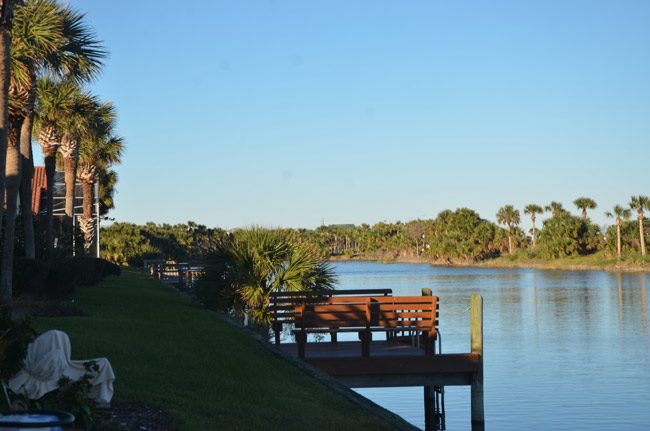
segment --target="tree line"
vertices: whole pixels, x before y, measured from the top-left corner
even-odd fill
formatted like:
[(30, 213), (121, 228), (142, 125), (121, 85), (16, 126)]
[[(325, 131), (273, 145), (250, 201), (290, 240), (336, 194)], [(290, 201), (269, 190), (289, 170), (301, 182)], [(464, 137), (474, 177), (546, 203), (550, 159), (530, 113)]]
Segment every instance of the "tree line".
[[(93, 183), (98, 183), (101, 196), (101, 213), (113, 207), (112, 194), (118, 177), (112, 167), (120, 162), (124, 146), (123, 138), (115, 133), (116, 109), (111, 102), (102, 100), (84, 87), (99, 75), (104, 65), (107, 51), (85, 19), (85, 15), (61, 0), (5, 0), (0, 3), (0, 188), (5, 196), (5, 210), (0, 212), (0, 224), (2, 228), (2, 262), (0, 268), (0, 304), (11, 304), (14, 255), (19, 254), (31, 259), (40, 258), (50, 262), (59, 254), (71, 252), (65, 247), (76, 234), (73, 228), (74, 184), (80, 182), (83, 190), (83, 211), (79, 220), (80, 238), (85, 250), (90, 253), (96, 237), (92, 208), (94, 197)], [(34, 217), (31, 206), (34, 166), (32, 142), (37, 141), (44, 157), (47, 182), (46, 209), (43, 217)], [(58, 223), (53, 214), (55, 173), (57, 166), (65, 172), (65, 217)]]
[[(496, 214), (496, 223), (483, 218), (474, 210), (467, 208), (441, 211), (435, 219), (421, 219), (404, 222), (351, 225), (329, 225), (311, 229), (275, 229), (292, 235), (295, 241), (309, 243), (324, 257), (374, 259), (388, 260), (401, 259), (425, 260), (440, 263), (474, 263), (502, 256), (549, 259), (600, 253), (610, 256), (626, 257), (645, 256), (645, 244), (648, 240), (649, 222), (644, 213), (650, 209), (650, 199), (646, 196), (633, 196), (627, 207), (618, 205), (606, 214), (614, 220), (614, 224), (603, 229), (590, 220), (587, 211), (598, 207), (592, 198), (579, 198), (574, 201), (580, 216), (572, 215), (560, 202), (552, 202), (547, 205), (530, 204), (523, 208), (523, 214), (530, 218), (532, 228), (526, 233), (521, 227), (521, 212), (512, 205), (504, 205)], [(165, 258), (202, 261), (232, 233), (218, 228), (211, 229), (193, 222), (185, 224), (169, 225), (116, 223), (102, 230), (102, 256), (119, 264), (140, 265), (145, 258)], [(539, 225), (538, 217), (548, 213), (547, 218)], [(637, 220), (630, 220), (633, 212), (637, 213)]]

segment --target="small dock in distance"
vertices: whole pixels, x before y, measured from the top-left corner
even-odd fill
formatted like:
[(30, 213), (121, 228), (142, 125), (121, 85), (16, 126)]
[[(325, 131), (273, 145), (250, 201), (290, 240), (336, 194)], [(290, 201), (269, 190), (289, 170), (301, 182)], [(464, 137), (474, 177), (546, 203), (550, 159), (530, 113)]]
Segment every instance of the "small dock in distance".
[[(474, 294), (471, 300), (470, 313), (470, 352), (448, 354), (427, 350), (419, 343), (421, 335), (416, 333), (409, 336), (390, 336), (388, 332), (385, 340), (371, 340), (366, 351), (362, 346), (362, 341), (337, 341), (335, 336), (329, 341), (306, 343), (303, 347), (304, 351), (302, 355), (298, 343), (280, 343), (276, 331), (276, 347), (286, 355), (297, 358), (329, 375), (344, 385), (353, 388), (423, 386), (425, 430), (435, 430), (440, 423), (436, 409), (435, 388), (463, 385), (471, 387), (471, 412), (472, 430), (484, 430), (483, 386), (482, 297)], [(299, 329), (301, 321), (293, 322), (297, 317), (291, 307), (281, 306), (279, 307), (290, 314), (289, 320), (285, 317), (284, 324), (291, 320)], [(340, 308), (337, 319), (354, 318), (350, 308)], [(364, 302), (362, 297), (355, 297), (355, 304)], [(424, 289), (423, 295), (431, 295), (430, 290)], [(373, 297), (366, 297), (371, 305)], [(277, 321), (273, 328), (278, 331)], [(321, 333), (334, 332), (330, 331), (317, 331)], [(382, 302), (389, 300), (384, 296)], [(408, 315), (416, 316), (415, 312)]]

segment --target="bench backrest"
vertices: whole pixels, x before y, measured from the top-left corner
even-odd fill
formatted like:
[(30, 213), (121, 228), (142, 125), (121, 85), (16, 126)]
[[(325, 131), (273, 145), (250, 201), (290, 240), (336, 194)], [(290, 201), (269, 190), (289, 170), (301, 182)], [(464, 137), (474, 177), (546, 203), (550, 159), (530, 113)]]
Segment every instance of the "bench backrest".
[(435, 329), (438, 324), (438, 298), (434, 296), (416, 296), (412, 297), (349, 297), (327, 298), (317, 303), (308, 303), (296, 305), (294, 311), (296, 325), (297, 329), (316, 328), (347, 328), (392, 329), (407, 328), (411, 329), (422, 328), (429, 330)]
[(347, 298), (326, 298), (322, 302), (313, 304), (300, 304), (295, 307), (295, 322), (297, 328), (338, 328), (343, 327), (366, 328), (369, 320), (369, 297), (351, 298)]
[(271, 315), (272, 321), (276, 326), (285, 323), (295, 323), (295, 306), (302, 304), (307, 304), (320, 303), (328, 298), (336, 298), (357, 297), (362, 295), (382, 297), (390, 297), (392, 294), (392, 289), (355, 289), (351, 290), (332, 290), (321, 292), (297, 291), (299, 292), (272, 292), (269, 296), (269, 308)]
[(369, 305), (370, 309), (370, 325), (374, 326), (394, 328), (405, 327), (424, 327), (433, 328), (438, 326), (438, 298), (435, 296), (411, 296), (407, 297), (377, 298), (372, 298)]

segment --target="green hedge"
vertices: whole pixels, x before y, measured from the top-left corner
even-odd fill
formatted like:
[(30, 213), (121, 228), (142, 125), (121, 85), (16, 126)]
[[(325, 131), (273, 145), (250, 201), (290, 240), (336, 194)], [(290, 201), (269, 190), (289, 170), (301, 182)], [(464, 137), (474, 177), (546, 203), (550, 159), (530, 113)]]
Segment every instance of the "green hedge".
[(59, 299), (68, 298), (78, 286), (92, 286), (111, 275), (119, 276), (121, 272), (120, 267), (104, 259), (83, 256), (56, 261), (49, 265), (41, 260), (22, 258), (16, 259), (14, 263), (13, 290), (13, 297), (19, 297), (25, 295), (36, 297), (45, 297), (49, 299)]

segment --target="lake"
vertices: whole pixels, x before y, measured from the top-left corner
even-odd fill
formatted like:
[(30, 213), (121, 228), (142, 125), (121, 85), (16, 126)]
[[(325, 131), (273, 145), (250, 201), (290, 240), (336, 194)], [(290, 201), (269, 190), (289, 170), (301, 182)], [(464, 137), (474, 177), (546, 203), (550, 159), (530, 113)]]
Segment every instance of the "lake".
[[(484, 297), (484, 350), (485, 417), (487, 430), (644, 430), (650, 428), (650, 358), (646, 286), (650, 285), (650, 275), (593, 271), (553, 271), (547, 270), (433, 267), (425, 264), (384, 264), (368, 262), (336, 262), (340, 289), (393, 288), (393, 295), (419, 295), (425, 286), (440, 298), (440, 327), (444, 353), (469, 352), (469, 303), (471, 294), (478, 293)], [(360, 394), (389, 409), (419, 427), (424, 428), (422, 387), (356, 389)], [(470, 387), (448, 387), (445, 391), (446, 422), (448, 431), (470, 429)]]

